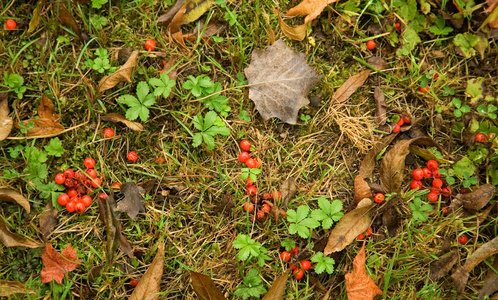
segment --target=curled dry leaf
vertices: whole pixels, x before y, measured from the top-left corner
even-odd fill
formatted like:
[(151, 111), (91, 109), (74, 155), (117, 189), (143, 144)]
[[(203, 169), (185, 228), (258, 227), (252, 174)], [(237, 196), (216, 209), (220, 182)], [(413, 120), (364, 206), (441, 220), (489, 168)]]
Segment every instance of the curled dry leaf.
[(0, 297), (7, 297), (14, 294), (25, 294), (27, 293), (32, 294), (36, 293), (36, 292), (32, 290), (26, 289), (22, 283), (17, 281), (12, 281), (0, 280)]
[(126, 82), (131, 83), (131, 77), (133, 69), (136, 64), (139, 53), (139, 51), (133, 51), (124, 65), (123, 65), (114, 73), (108, 76), (102, 78), (99, 83), (98, 90), (98, 95), (105, 91), (114, 87), (120, 82)]
[(131, 219), (135, 220), (139, 212), (145, 212), (145, 206), (142, 200), (143, 198), (141, 194), (137, 185), (133, 182), (127, 182), (122, 184), (120, 188), (121, 193), (125, 194), (125, 198), (119, 202), (117, 206), (116, 211), (125, 212)]
[(350, 96), (361, 86), (362, 86), (370, 74), (372, 70), (364, 70), (359, 73), (354, 75), (349, 78), (336, 90), (331, 99), (331, 104), (338, 103), (342, 103), (349, 99)]
[(373, 205), (372, 201), (368, 198), (364, 198), (355, 209), (344, 215), (336, 225), (329, 235), (328, 242), (324, 250), (324, 257), (334, 252), (340, 251), (350, 244), (356, 239), (358, 235), (368, 230), (370, 226), (371, 222), (370, 210)]
[(56, 216), (57, 218), (58, 210), (54, 208), (52, 203), (53, 202), (49, 201), (45, 208), (45, 209), (41, 216), (39, 221), (40, 223), (40, 231), (42, 232), (42, 236), (44, 241), (47, 242), (48, 238), (48, 237), (53, 231), (56, 225), (57, 221)]
[(0, 199), (16, 203), (23, 207), (29, 214), (30, 212), (30, 206), (29, 202), (26, 198), (16, 191), (11, 189), (4, 188), (0, 188)]
[(436, 261), (430, 264), (430, 279), (434, 281), (435, 281), (442, 277), (448, 272), (449, 272), (458, 260), (459, 255), (457, 251), (455, 250), (440, 258)]
[(353, 262), (353, 272), (345, 275), (347, 295), (349, 300), (372, 300), (378, 295), (382, 295), (382, 291), (380, 289), (366, 272), (365, 265), (365, 250), (364, 243), (361, 249), (356, 256)]
[(132, 294), (128, 300), (155, 300), (159, 299), (160, 285), (161, 278), (163, 274), (164, 259), (165, 251), (165, 247), (164, 243), (160, 242), (158, 246), (157, 254), (148, 269), (135, 288)]
[(111, 194), (105, 199), (98, 198), (99, 204), (99, 209), (101, 214), (101, 218), (105, 224), (106, 232), (106, 260), (108, 266), (112, 266), (115, 258), (117, 249), (120, 244), (120, 239), (121, 223), (118, 218), (114, 210), (115, 205), (114, 198), (114, 194)]
[(283, 32), (285, 36), (294, 40), (299, 41), (303, 41), (306, 36), (306, 29), (307, 25), (305, 24), (300, 25), (296, 27), (292, 27), (286, 24), (282, 17), (281, 17), (279, 12), (274, 7), (273, 12), (278, 16), (282, 32)]
[(297, 191), (297, 186), (295, 180), (292, 178), (287, 178), (282, 184), (280, 189), (281, 193), (281, 205), (282, 209), (286, 210), (288, 205), (290, 201), (290, 200), (294, 199), (295, 196)]
[(299, 15), (302, 16), (306, 16), (304, 24), (306, 24), (315, 19), (323, 10), (326, 7), (330, 4), (339, 1), (337, 0), (303, 0), (301, 3), (289, 10), (286, 14), (286, 16), (295, 16)]
[(177, 0), (173, 6), (164, 14), (159, 17), (157, 21), (158, 25), (164, 26), (168, 26), (169, 24), (180, 9), (185, 3), (186, 0)]
[(190, 274), (192, 286), (199, 300), (224, 300), (226, 299), (219, 289), (216, 286), (213, 280), (208, 276), (195, 272), (190, 271)]
[(204, 13), (208, 11), (215, 1), (213, 0), (192, 0), (187, 2), (187, 5), (186, 10), (184, 16), (182, 20), (182, 24), (187, 24), (195, 21), (201, 17)]
[[(25, 127), (29, 122), (33, 122), (34, 124), (33, 128), (27, 130), (28, 136), (39, 136), (50, 135), (59, 133), (65, 129), (60, 123), (59, 115), (55, 111), (55, 107), (53, 103), (49, 98), (42, 94), (40, 104), (37, 111), (40, 118), (36, 119), (31, 119), (22, 121)], [(19, 128), (19, 127), (16, 123), (16, 127)]]
[(374, 97), (376, 106), (375, 113), (375, 122), (382, 125), (385, 124), (387, 119), (386, 114), (386, 105), (385, 98), (384, 94), (382, 90), (378, 85), (374, 90)]
[(0, 93), (0, 141), (4, 140), (9, 136), (13, 126), (13, 119), (9, 116), (9, 112), (8, 101), (7, 99), (8, 93)]
[(493, 269), (490, 268), (488, 271), (484, 281), (483, 286), (479, 294), (477, 299), (479, 300), (483, 300), (486, 296), (492, 295), (494, 293), (498, 291), (498, 275), (494, 270), (498, 270), (498, 255), (495, 255), (493, 266)]
[[(184, 34), (183, 38), (191, 42), (195, 42), (198, 38), (201, 32), (202, 34), (202, 38), (205, 39), (213, 35), (215, 35), (223, 31), (226, 27), (226, 23), (217, 19), (210, 19), (207, 25), (205, 25), (205, 21), (201, 20), (194, 29), (193, 32)], [(176, 79), (170, 77), (170, 79)]]
[(183, 48), (188, 49), (188, 48), (185, 43), (181, 29), (182, 20), (183, 20), (187, 7), (188, 3), (186, 3), (180, 8), (173, 18), (168, 26), (168, 32), (174, 40), (180, 44)]
[(63, 26), (69, 27), (76, 33), (82, 42), (86, 43), (88, 40), (88, 36), (80, 30), (80, 28), (73, 16), (67, 8), (62, 4), (60, 4), (59, 9), (59, 18)]
[(144, 130), (143, 125), (137, 122), (130, 121), (125, 118), (125, 117), (118, 113), (111, 113), (104, 116), (101, 116), (101, 120), (106, 121), (113, 122), (117, 123), (118, 122), (122, 123), (128, 127), (130, 129), (136, 131), (142, 131)]
[(459, 206), (463, 205), (464, 208), (471, 211), (477, 211), (481, 209), (486, 206), (493, 197), (496, 189), (493, 185), (489, 184), (485, 184), (480, 187), (476, 190), (472, 192), (465, 194), (458, 194), (454, 199), (451, 204), (452, 208), (458, 208), (452, 206)]
[(267, 293), (263, 298), (262, 300), (283, 300), (288, 278), (291, 272), (290, 268), (286, 270), (286, 272), (275, 280), (270, 289)]
[(12, 233), (9, 229), (7, 223), (0, 217), (0, 242), (2, 242), (5, 247), (18, 247), (37, 248), (45, 246), (43, 243), (22, 237), (22, 236), (16, 233)]
[(265, 121), (272, 117), (276, 117), (288, 124), (296, 124), (299, 109), (309, 103), (307, 95), (313, 86), (321, 80), (322, 76), (317, 74), (311, 67), (306, 64), (306, 58), (305, 54), (295, 52), (287, 46), (283, 40), (279, 39), (271, 46), (265, 50), (255, 49), (252, 54), (250, 65), (244, 71), (250, 85), (249, 92), (249, 98), (255, 103), (258, 110)]
[(373, 195), (369, 185), (368, 184), (362, 177), (361, 175), (357, 175), (355, 178), (354, 183), (354, 202), (357, 204), (362, 200), (365, 198), (369, 198), (373, 197)]
[(382, 151), (384, 149), (388, 146), (397, 135), (398, 134), (392, 134), (387, 136), (386, 136), (380, 141), (374, 145), (364, 158), (360, 166), (359, 173), (360, 177), (361, 175), (363, 179), (370, 178), (375, 167), (376, 158)]

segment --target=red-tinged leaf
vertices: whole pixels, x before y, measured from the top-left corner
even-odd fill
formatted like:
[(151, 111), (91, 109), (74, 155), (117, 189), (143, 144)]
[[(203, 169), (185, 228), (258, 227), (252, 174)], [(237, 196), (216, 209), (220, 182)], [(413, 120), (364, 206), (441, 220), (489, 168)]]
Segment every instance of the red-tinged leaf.
[(315, 19), (323, 10), (326, 7), (330, 4), (340, 0), (303, 0), (301, 3), (289, 10), (286, 14), (286, 16), (295, 16), (299, 15), (301, 16), (305, 16), (305, 24)]
[(262, 300), (283, 300), (284, 295), (289, 275), (291, 272), (291, 268), (290, 268), (286, 270), (286, 272), (275, 280), (270, 289), (267, 293), (263, 298)]
[(375, 296), (382, 295), (382, 292), (372, 279), (372, 278), (367, 275), (365, 267), (365, 250), (364, 243), (361, 249), (355, 258), (353, 262), (353, 272), (345, 275), (347, 295), (349, 300), (373, 300)]
[(0, 280), (0, 297), (7, 297), (14, 294), (27, 294), (25, 293), (33, 294), (36, 292), (31, 290), (26, 289), (22, 283), (21, 282), (13, 281)]
[(357, 74), (352, 76), (345, 81), (336, 91), (332, 97), (331, 102), (332, 104), (337, 103), (342, 103), (349, 99), (349, 98), (359, 87), (363, 85), (366, 80), (371, 72), (371, 70), (364, 70)]
[(212, 279), (208, 276), (195, 272), (190, 272), (190, 275), (193, 288), (199, 300), (224, 300), (226, 299), (219, 289), (216, 286)]
[(59, 284), (61, 284), (65, 273), (75, 270), (77, 266), (82, 262), (77, 259), (77, 253), (75, 249), (70, 245), (65, 248), (62, 252), (63, 253), (59, 253), (53, 248), (52, 244), (48, 244), (45, 248), (43, 252), (42, 257), (43, 263), (45, 267), (41, 272), (41, 279), (42, 283), (47, 283), (54, 280)]
[(135, 288), (132, 294), (128, 300), (155, 300), (159, 299), (160, 285), (161, 278), (163, 274), (164, 259), (165, 251), (165, 247), (164, 243), (160, 242), (158, 246), (157, 253), (153, 261), (144, 275), (140, 280), (138, 284)]

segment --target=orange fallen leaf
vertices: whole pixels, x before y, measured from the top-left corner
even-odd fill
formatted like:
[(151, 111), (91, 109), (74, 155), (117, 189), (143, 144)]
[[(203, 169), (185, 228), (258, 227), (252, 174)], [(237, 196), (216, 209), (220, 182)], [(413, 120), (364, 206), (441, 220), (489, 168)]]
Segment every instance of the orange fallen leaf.
[(382, 291), (380, 289), (371, 278), (367, 274), (365, 268), (365, 250), (364, 243), (361, 249), (355, 258), (353, 262), (353, 272), (345, 275), (347, 295), (349, 300), (366, 300), (373, 299), (377, 295), (382, 295)]
[(48, 283), (54, 279), (58, 284), (62, 284), (62, 280), (66, 272), (72, 271), (82, 262), (77, 259), (77, 253), (75, 249), (70, 245), (65, 248), (60, 254), (55, 250), (51, 244), (48, 244), (45, 248), (43, 252), (42, 257), (43, 263), (45, 267), (41, 272), (41, 279), (42, 283)]
[(315, 19), (323, 10), (326, 7), (330, 4), (340, 0), (303, 0), (301, 3), (289, 10), (286, 14), (286, 16), (297, 16), (295, 15), (305, 16), (305, 24)]
[(349, 98), (366, 80), (371, 72), (371, 70), (364, 70), (354, 75), (349, 78), (336, 90), (331, 99), (331, 103), (342, 103), (349, 99)]

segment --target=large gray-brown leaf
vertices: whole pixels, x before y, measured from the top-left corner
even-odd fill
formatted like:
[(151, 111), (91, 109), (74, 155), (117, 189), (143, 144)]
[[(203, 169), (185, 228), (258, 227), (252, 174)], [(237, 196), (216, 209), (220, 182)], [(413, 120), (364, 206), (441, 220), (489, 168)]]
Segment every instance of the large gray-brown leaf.
[(368, 184), (361, 176), (362, 175), (358, 175), (355, 177), (354, 184), (354, 202), (357, 204), (362, 200), (365, 198), (371, 198), (373, 195), (369, 185)]
[(0, 297), (7, 297), (14, 294), (26, 294), (27, 291), (30, 295), (35, 293), (35, 291), (26, 289), (22, 283), (17, 281), (12, 281), (0, 280)]
[(116, 211), (125, 212), (131, 219), (135, 220), (139, 212), (145, 212), (145, 206), (141, 199), (143, 199), (138, 187), (134, 182), (127, 182), (122, 184), (120, 188), (121, 193), (125, 195), (124, 199), (119, 202), (117, 206)]
[(9, 115), (10, 111), (9, 110), (7, 97), (9, 93), (0, 93), (0, 141), (4, 140), (9, 136), (13, 126), (13, 120)]
[(324, 250), (324, 257), (334, 252), (340, 251), (350, 244), (356, 239), (358, 235), (368, 230), (370, 226), (371, 222), (370, 210), (373, 204), (371, 200), (365, 197), (358, 205), (355, 209), (344, 215), (331, 232), (328, 239), (328, 242)]
[(98, 95), (105, 91), (114, 87), (120, 82), (126, 82), (131, 83), (131, 78), (133, 69), (136, 64), (139, 53), (139, 51), (133, 51), (124, 65), (123, 65), (114, 73), (108, 76), (102, 78), (99, 83), (98, 90)]
[(364, 158), (360, 166), (359, 173), (360, 177), (361, 175), (363, 179), (370, 178), (375, 167), (376, 158), (382, 151), (384, 149), (388, 146), (397, 135), (398, 134), (392, 134), (385, 137), (380, 141), (374, 145)]
[(374, 90), (374, 96), (376, 108), (375, 109), (375, 122), (382, 125), (385, 124), (387, 119), (386, 114), (386, 106), (385, 98), (384, 94), (382, 90), (378, 85)]
[(342, 103), (349, 99), (350, 96), (361, 86), (362, 86), (370, 74), (372, 70), (364, 70), (359, 73), (354, 75), (349, 78), (337, 89), (333, 95), (331, 100), (331, 104)]
[(430, 264), (430, 279), (434, 281), (435, 281), (442, 277), (449, 271), (450, 271), (457, 261), (459, 256), (457, 251), (455, 250), (444, 256), (440, 258), (436, 261)]
[(164, 259), (165, 253), (165, 246), (163, 242), (160, 242), (158, 246), (157, 254), (148, 269), (135, 288), (129, 300), (155, 300), (159, 299), (160, 285), (161, 278), (163, 274)]
[(2, 218), (0, 218), (0, 242), (2, 242), (5, 247), (18, 247), (37, 248), (45, 246), (43, 243), (22, 237), (22, 236), (16, 233), (12, 233), (9, 229), (8, 226)]
[(204, 275), (200, 273), (190, 271), (190, 274), (192, 286), (199, 300), (226, 300), (226, 299), (219, 289), (216, 286), (213, 280), (208, 276)]
[(291, 267), (290, 268), (286, 270), (286, 272), (275, 280), (270, 289), (267, 293), (263, 298), (262, 300), (283, 300), (288, 278), (291, 271)]
[(144, 130), (143, 125), (137, 122), (130, 121), (125, 118), (125, 117), (118, 113), (109, 113), (109, 114), (102, 116), (101, 115), (101, 120), (106, 121), (113, 122), (117, 123), (118, 122), (122, 123), (128, 127), (130, 129), (136, 131), (142, 131)]
[(478, 300), (483, 300), (485, 296), (489, 296), (498, 291), (498, 275), (494, 270), (498, 270), (498, 255), (495, 255), (493, 266), (493, 270), (490, 268), (488, 271), (483, 284), (481, 291), (480, 291), (478, 296)]
[(0, 199), (16, 203), (23, 207), (29, 214), (30, 212), (30, 206), (29, 202), (26, 198), (16, 191), (11, 189), (5, 188), (0, 188)]
[(461, 201), (465, 209), (473, 211), (477, 211), (481, 209), (488, 204), (493, 197), (496, 189), (494, 185), (488, 184), (484, 184), (476, 190), (472, 192), (465, 194), (458, 194), (456, 197), (457, 200)]
[(51, 201), (49, 201), (45, 208), (45, 209), (41, 216), (39, 221), (40, 223), (40, 230), (42, 233), (42, 237), (45, 243), (48, 241), (48, 237), (53, 231), (57, 223), (57, 221), (56, 217), (58, 213), (58, 210), (54, 208)]
[(249, 92), (249, 97), (255, 104), (259, 112), (265, 121), (272, 117), (276, 117), (288, 124), (296, 124), (299, 109), (309, 103), (307, 96), (310, 90), (321, 80), (322, 76), (317, 74), (311, 67), (306, 64), (306, 55), (302, 53), (297, 53), (287, 46), (284, 41), (280, 39), (265, 50), (255, 49), (252, 54), (250, 65), (244, 71), (250, 85)]

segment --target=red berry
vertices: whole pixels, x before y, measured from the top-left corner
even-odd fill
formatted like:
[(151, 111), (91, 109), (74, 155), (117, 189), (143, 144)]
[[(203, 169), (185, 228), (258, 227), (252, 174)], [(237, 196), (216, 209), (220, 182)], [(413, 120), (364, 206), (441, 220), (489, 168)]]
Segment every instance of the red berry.
[(364, 234), (360, 234), (357, 238), (357, 239), (361, 240), (365, 239), (365, 235)]
[(413, 169), (412, 176), (414, 180), (419, 180), (419, 181), (423, 179), (424, 177), (424, 171), (421, 169), (415, 169), (414, 171)]
[(302, 279), (304, 275), (304, 271), (300, 269), (299, 269), (295, 271), (294, 276), (295, 279), (298, 280)]
[(367, 236), (371, 236), (373, 233), (373, 229), (370, 227), (367, 231)]
[(409, 124), (411, 123), (411, 119), (410, 116), (403, 116), (402, 119), (404, 122), (404, 124)]
[(82, 172), (78, 170), (78, 171), (75, 172), (74, 178), (78, 180), (82, 180), (82, 181), (86, 179), (88, 177), (84, 174), (82, 173), (84, 172)]
[(432, 185), (434, 188), (438, 188), (438, 189), (442, 187), (443, 183), (443, 181), (441, 179), (437, 178), (435, 178), (432, 183)]
[(442, 190), (442, 194), (443, 196), (448, 198), (449, 197), (451, 196), (452, 192), (450, 187), (444, 187)]
[(255, 183), (253, 181), (249, 176), (245, 181), (246, 186), (251, 186)]
[(266, 213), (268, 213), (272, 210), (271, 209), (270, 205), (265, 203), (265, 204), (262, 205), (261, 210), (262, 211)]
[(401, 26), (399, 22), (398, 22), (394, 24), (396, 25), (395, 26), (396, 30), (401, 31)]
[(92, 198), (90, 196), (86, 195), (85, 194), (82, 198), (81, 196), (80, 202), (84, 204), (85, 207), (89, 207), (90, 206), (92, 202)]
[(65, 174), (60, 173), (56, 175), (55, 178), (55, 182), (58, 184), (64, 184), (66, 179), (67, 178), (63, 175)]
[(430, 202), (435, 202), (437, 201), (439, 197), (437, 193), (432, 192), (428, 194), (428, 198)]
[(439, 169), (437, 169), (433, 171), (432, 174), (434, 178), (440, 178), (441, 176), (441, 175), (438, 170)]
[(273, 197), (269, 194), (271, 193), (263, 193), (262, 198), (265, 200), (271, 200), (272, 198)]
[(376, 44), (374, 40), (371, 40), (367, 41), (366, 45), (369, 50), (374, 50), (376, 46)]
[(76, 212), (80, 214), (84, 212), (85, 210), (85, 205), (81, 202), (77, 202), (74, 207)]
[(78, 195), (77, 191), (74, 189), (70, 189), (67, 191), (67, 195), (71, 198), (74, 197)]
[(256, 219), (261, 222), (263, 222), (264, 221), (266, 216), (265, 217), (265, 212), (261, 210), (259, 210), (256, 214)]
[(290, 252), (286, 251), (283, 251), (280, 256), (280, 257), (282, 260), (287, 262), (290, 261), (291, 257), (291, 256)]
[(281, 192), (279, 191), (273, 191), (271, 195), (273, 197), (271, 198), (278, 201), (279, 199), (280, 201), (281, 196)]
[(250, 154), (248, 152), (244, 151), (245, 152), (240, 153), (238, 157), (238, 160), (243, 163), (248, 162), (246, 161), (250, 159)]
[(130, 151), (127, 155), (127, 159), (132, 162), (136, 162), (138, 160), (138, 156), (136, 152), (134, 151)]
[(158, 157), (157, 159), (156, 157), (156, 161), (158, 164), (162, 164), (166, 162), (165, 158), (163, 157)]
[(117, 189), (119, 189), (121, 185), (121, 183), (117, 182), (116, 182), (112, 184), (112, 188)]
[(424, 87), (426, 88), (422, 87), (419, 87), (419, 91), (423, 93), (427, 93), (425, 92), (429, 91), (430, 87), (428, 86)]
[(260, 158), (256, 158), (254, 159), (256, 163), (256, 168), (261, 168), (262, 164), (262, 160)]
[(289, 267), (294, 271), (298, 270), (297, 269), (297, 267), (295, 265), (291, 264), (289, 264)]
[(148, 39), (147, 41), (146, 39), (144, 46), (146, 50), (150, 51), (154, 51), (156, 46), (156, 42), (154, 40), (150, 39)]
[(73, 178), (75, 175), (74, 171), (71, 169), (66, 169), (63, 173), (66, 178)]
[(13, 30), (15, 29), (17, 25), (15, 21), (11, 19), (8, 19), (5, 23), (6, 28), (9, 30)]
[(99, 198), (103, 200), (107, 199), (107, 195), (105, 193), (101, 193), (99, 196)]
[(374, 201), (379, 204), (383, 202), (385, 199), (385, 195), (381, 193), (377, 193), (374, 197)]
[(139, 281), (137, 279), (131, 278), (130, 279), (130, 284), (132, 287), (136, 287), (138, 285)]
[(84, 165), (87, 169), (91, 169), (94, 168), (96, 163), (94, 159), (92, 158), (86, 158), (84, 161)]
[(250, 196), (258, 194), (257, 193), (257, 189), (256, 187), (251, 185), (252, 186), (248, 186), (246, 192), (246, 194)]
[(447, 215), (449, 212), (449, 207), (447, 206), (443, 206), (445, 207), (441, 207), (441, 210), (444, 215)]
[(75, 207), (76, 203), (77, 202), (71, 201), (67, 203), (66, 206), (66, 210), (69, 212), (73, 212), (75, 211)]
[(476, 136), (476, 140), (480, 142), (484, 143), (486, 142), (488, 138), (485, 134), (481, 133), (477, 133)]
[(427, 163), (427, 168), (432, 171), (436, 170), (437, 168), (438, 170), (438, 162), (435, 160), (429, 160)]
[(295, 248), (290, 251), (291, 256), (297, 255), (299, 252), (299, 246), (295, 246)]
[(257, 163), (255, 159), (250, 158), (245, 162), (247, 163), (245, 163), (248, 168), (255, 168), (257, 167)]
[(400, 125), (399, 124), (395, 124), (395, 125), (392, 131), (394, 133), (398, 133), (400, 130)]
[(403, 118), (400, 118), (400, 119), (397, 123), (400, 127), (404, 125), (404, 121)]
[(96, 188), (100, 187), (101, 183), (102, 183), (100, 178), (95, 178), (91, 183), (92, 187)]
[(438, 195), (440, 194), (440, 189), (433, 188), (429, 191), (432, 193), (434, 193)]
[(91, 176), (90, 177), (95, 179), (96, 177), (97, 179), (97, 175), (98, 175), (95, 169), (87, 169), (86, 171), (87, 175)]
[(424, 168), (422, 169), (424, 178), (430, 178), (432, 175), (432, 171), (427, 168)]
[(423, 187), (422, 182), (417, 180), (413, 180), (410, 185), (411, 189), (417, 189), (417, 188), (421, 189)]
[(254, 209), (254, 204), (250, 202), (246, 202), (243, 207), (245, 212), (246, 211), (252, 212)]
[(463, 187), (462, 187), (459, 192), (461, 194), (465, 194), (469, 192), (469, 190), (467, 188)]
[(110, 138), (114, 137), (115, 133), (113, 129), (111, 128), (105, 128), (103, 132), (105, 138)]
[(243, 140), (240, 142), (240, 146), (243, 151), (245, 151), (249, 152), (251, 149), (251, 142), (250, 142), (247, 140)]
[(308, 271), (311, 267), (311, 262), (307, 260), (305, 260), (300, 263), (300, 264), (302, 268), (304, 271)]
[(468, 236), (465, 234), (463, 234), (457, 238), (458, 243), (463, 244), (461, 245), (465, 245), (468, 241)]
[(61, 194), (60, 196), (59, 194), (58, 200), (58, 204), (62, 206), (66, 206), (66, 205), (69, 201), (70, 197), (66, 194)]

